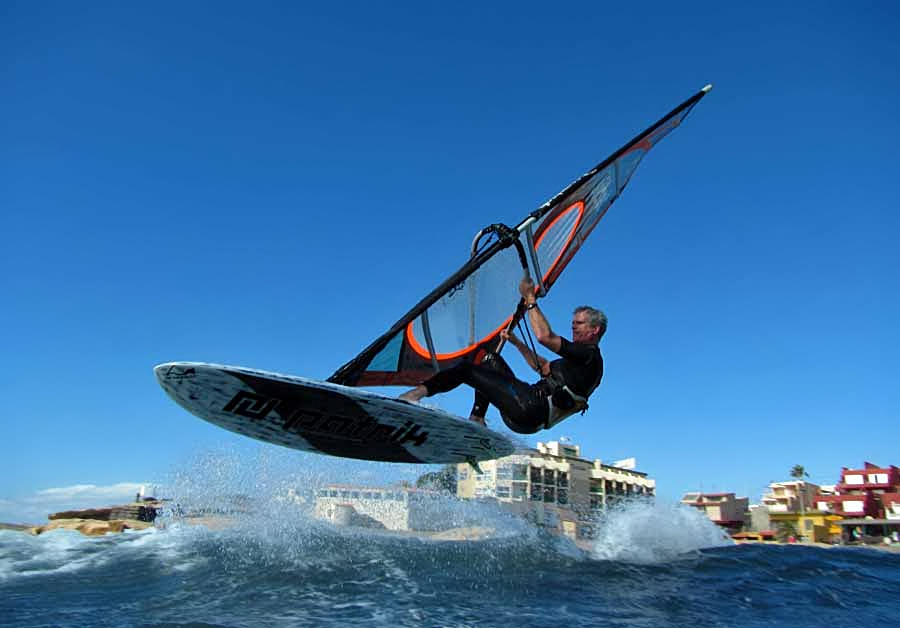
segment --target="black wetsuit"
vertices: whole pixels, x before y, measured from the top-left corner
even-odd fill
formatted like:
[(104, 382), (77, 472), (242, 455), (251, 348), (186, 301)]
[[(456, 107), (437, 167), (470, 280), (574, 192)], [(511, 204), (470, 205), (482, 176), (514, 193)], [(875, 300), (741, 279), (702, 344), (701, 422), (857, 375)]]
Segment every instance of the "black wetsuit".
[[(599, 384), (603, 374), (603, 360), (598, 346), (571, 342), (561, 337), (561, 345), (559, 351), (560, 358), (550, 363), (550, 375), (544, 377), (535, 384), (528, 384), (516, 378), (507, 364), (498, 354), (489, 354), (481, 364), (475, 365), (469, 362), (462, 362), (447, 370), (438, 373), (423, 383), (430, 395), (447, 392), (464, 383), (475, 389), (475, 403), (472, 410), (473, 415), (484, 417), (489, 403), (498, 408), (505, 423), (513, 431), (525, 434), (534, 433), (546, 427), (549, 414), (548, 398), (566, 385), (573, 393), (586, 398)], [(561, 395), (572, 398), (562, 390)]]

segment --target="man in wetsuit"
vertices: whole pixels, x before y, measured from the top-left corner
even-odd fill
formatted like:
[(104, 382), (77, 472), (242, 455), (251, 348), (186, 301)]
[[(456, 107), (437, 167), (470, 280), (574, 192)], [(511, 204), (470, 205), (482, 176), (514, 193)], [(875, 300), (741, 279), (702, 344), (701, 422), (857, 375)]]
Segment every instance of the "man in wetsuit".
[(603, 312), (587, 306), (577, 307), (573, 315), (571, 342), (553, 332), (537, 303), (533, 281), (527, 277), (519, 285), (529, 323), (538, 342), (561, 357), (551, 362), (537, 354), (518, 338), (504, 330), (501, 335), (517, 348), (530, 366), (542, 376), (538, 382), (530, 385), (516, 378), (509, 367), (498, 354), (489, 353), (480, 365), (462, 362), (447, 370), (439, 372), (415, 388), (399, 396), (403, 400), (415, 402), (426, 396), (449, 391), (464, 383), (475, 389), (475, 400), (470, 419), (483, 425), (488, 405), (493, 404), (498, 408), (505, 423), (512, 431), (528, 434), (551, 427), (569, 416), (587, 408), (587, 398), (599, 384), (603, 374), (603, 360), (599, 348), (599, 340), (606, 331), (607, 320)]

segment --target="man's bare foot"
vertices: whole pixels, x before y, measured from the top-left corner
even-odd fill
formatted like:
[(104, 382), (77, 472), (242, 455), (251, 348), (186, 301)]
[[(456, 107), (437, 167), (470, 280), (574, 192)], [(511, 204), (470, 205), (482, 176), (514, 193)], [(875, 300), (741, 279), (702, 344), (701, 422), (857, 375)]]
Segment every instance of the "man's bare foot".
[(478, 424), (486, 427), (486, 423), (485, 418), (480, 416), (474, 415), (470, 415), (469, 420)]
[(424, 385), (420, 385), (400, 395), (398, 398), (405, 401), (412, 402), (417, 402), (427, 395), (427, 389)]

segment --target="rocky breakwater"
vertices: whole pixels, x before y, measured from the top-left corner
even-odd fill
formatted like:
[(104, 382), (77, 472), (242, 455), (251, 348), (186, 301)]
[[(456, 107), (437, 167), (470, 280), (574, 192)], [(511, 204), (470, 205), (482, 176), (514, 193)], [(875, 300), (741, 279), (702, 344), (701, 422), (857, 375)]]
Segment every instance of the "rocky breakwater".
[(65, 511), (55, 513), (48, 515), (49, 523), (29, 528), (30, 533), (36, 535), (56, 529), (69, 529), (76, 530), (88, 536), (98, 536), (113, 532), (123, 532), (130, 529), (140, 530), (153, 526), (158, 512), (162, 505), (160, 501), (147, 499), (141, 502), (100, 508)]

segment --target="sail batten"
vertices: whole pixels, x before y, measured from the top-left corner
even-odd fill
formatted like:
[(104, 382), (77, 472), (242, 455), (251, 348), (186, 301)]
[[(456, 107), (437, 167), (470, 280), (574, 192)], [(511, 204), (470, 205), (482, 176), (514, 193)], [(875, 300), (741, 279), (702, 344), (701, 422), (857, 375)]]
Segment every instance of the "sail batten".
[[(358, 355), (335, 372), (328, 381), (353, 386), (408, 385), (419, 383), (436, 369), (446, 368), (463, 359), (478, 359), (483, 352), (495, 348), (501, 330), (516, 323), (522, 314), (517, 286), (525, 271), (534, 277), (541, 294), (547, 293), (613, 203), (619, 197), (647, 152), (661, 139), (678, 126), (711, 87), (706, 86), (528, 215), (514, 228), (494, 224), (478, 233), (474, 241), (471, 258)], [(480, 240), (486, 233), (495, 238), (482, 246)]]

